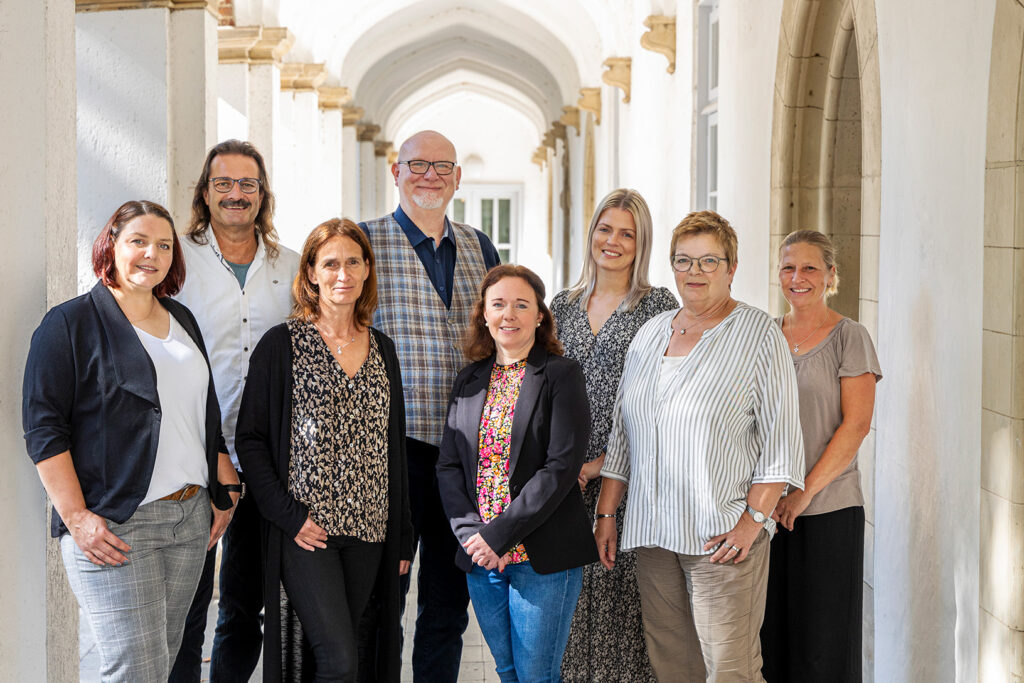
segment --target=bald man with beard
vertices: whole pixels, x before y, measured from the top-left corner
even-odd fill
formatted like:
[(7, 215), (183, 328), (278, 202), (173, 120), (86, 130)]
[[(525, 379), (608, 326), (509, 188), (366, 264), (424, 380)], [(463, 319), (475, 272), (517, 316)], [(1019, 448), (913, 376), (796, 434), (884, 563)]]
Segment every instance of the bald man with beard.
[[(414, 682), (457, 682), (464, 632), (468, 624), (466, 575), (454, 563), (458, 544), (442, 507), (435, 470), (450, 391), (457, 372), (469, 362), (462, 354), (461, 340), (478, 293), (477, 288), (487, 270), (499, 263), (498, 252), (485, 234), (465, 224), (450, 221), (445, 214), (462, 177), (453, 143), (436, 131), (420, 131), (402, 143), (397, 160), (390, 168), (399, 193), (399, 206), (392, 214), (360, 224), (370, 239), (377, 263), (378, 305), (372, 324), (393, 339), (397, 347), (405, 389), (407, 448), (415, 547), (419, 549), (418, 609), (413, 646)], [(403, 596), (408, 592), (409, 576), (404, 577)]]

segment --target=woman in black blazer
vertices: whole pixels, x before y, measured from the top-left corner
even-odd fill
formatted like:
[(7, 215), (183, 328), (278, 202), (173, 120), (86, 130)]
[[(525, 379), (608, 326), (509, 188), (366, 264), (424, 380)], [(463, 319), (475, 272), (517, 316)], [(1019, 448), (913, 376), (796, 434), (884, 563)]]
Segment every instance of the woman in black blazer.
[(577, 481), (589, 440), (590, 416), (584, 377), (577, 362), (562, 357), (551, 314), (544, 303), (544, 285), (536, 274), (523, 266), (503, 265), (491, 269), (483, 280), (467, 334), (465, 355), (477, 361), (460, 371), (453, 388), (437, 468), (442, 500), (453, 530), (462, 547), (454, 560), (468, 575), (468, 585), (475, 612), (502, 681), (559, 681), (561, 663), (582, 581), (582, 566), (597, 560), (597, 552)]
[(241, 489), (224, 444), (212, 375), (197, 323), (187, 308), (170, 298), (184, 282), (184, 263), (170, 215), (158, 204), (134, 200), (119, 207), (93, 244), (93, 268), (100, 280), (90, 292), (51, 309), (33, 335), (24, 377), (23, 420), (27, 450), (54, 505), (51, 534), (59, 539), (69, 582), (97, 638), (102, 680), (165, 683), (180, 641), (185, 621), (207, 554), (225, 530)]

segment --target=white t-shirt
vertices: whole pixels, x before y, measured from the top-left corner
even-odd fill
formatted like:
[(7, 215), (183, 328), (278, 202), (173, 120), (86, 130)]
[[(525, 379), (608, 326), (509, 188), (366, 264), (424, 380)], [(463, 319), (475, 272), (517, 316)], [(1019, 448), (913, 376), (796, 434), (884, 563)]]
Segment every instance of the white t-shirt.
[(171, 317), (168, 337), (160, 339), (136, 327), (135, 331), (155, 366), (157, 390), (162, 415), (155, 463), (148, 491), (140, 505), (157, 500), (190, 484), (197, 484), (207, 487), (209, 483), (209, 472), (206, 460), (206, 437), (205, 428), (209, 373), (207, 364), (197, 346), (172, 315)]

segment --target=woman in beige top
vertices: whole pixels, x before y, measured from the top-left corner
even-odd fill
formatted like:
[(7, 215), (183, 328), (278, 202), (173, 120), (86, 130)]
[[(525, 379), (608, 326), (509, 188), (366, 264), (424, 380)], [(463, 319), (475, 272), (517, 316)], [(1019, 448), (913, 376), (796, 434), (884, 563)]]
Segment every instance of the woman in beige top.
[(771, 545), (769, 580), (765, 617), (761, 632), (764, 677), (768, 683), (810, 681), (850, 682), (861, 680), (861, 650), (864, 510), (856, 454), (871, 425), (876, 384), (882, 373), (869, 335), (862, 325), (828, 308), (827, 300), (838, 287), (834, 248), (827, 236), (814, 230), (792, 232), (781, 246), (779, 280), (791, 311), (778, 320), (793, 357), (799, 390), (801, 425), (804, 437), (806, 474), (804, 488), (792, 490), (780, 500), (773, 515), (780, 528)]

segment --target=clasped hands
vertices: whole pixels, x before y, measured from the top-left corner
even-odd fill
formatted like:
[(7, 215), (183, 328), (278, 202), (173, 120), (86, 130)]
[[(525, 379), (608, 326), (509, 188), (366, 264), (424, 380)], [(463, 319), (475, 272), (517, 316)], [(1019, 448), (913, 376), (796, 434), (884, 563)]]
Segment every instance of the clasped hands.
[(497, 568), (499, 572), (503, 572), (504, 568), (510, 563), (511, 557), (509, 553), (499, 557), (490, 547), (478, 532), (472, 536), (462, 544), (466, 552), (471, 558), (474, 563), (488, 570), (492, 570)]

